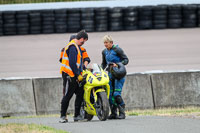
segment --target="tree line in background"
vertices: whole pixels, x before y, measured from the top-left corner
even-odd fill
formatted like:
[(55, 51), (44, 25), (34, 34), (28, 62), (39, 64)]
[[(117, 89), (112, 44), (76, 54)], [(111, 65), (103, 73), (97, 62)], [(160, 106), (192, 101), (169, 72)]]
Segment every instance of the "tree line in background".
[(0, 4), (14, 4), (29, 3), (38, 3), (53, 2), (65, 2), (80, 1), (93, 1), (91, 0), (0, 0)]

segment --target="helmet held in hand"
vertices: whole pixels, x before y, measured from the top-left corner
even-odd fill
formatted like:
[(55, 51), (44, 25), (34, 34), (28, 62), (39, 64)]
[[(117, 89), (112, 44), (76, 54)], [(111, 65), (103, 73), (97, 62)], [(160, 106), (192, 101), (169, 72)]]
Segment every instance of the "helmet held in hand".
[(111, 74), (115, 77), (113, 78), (119, 79), (123, 78), (124, 76), (125, 78), (126, 72), (127, 74), (125, 66), (120, 62), (115, 64), (117, 64), (117, 67), (111, 67)]

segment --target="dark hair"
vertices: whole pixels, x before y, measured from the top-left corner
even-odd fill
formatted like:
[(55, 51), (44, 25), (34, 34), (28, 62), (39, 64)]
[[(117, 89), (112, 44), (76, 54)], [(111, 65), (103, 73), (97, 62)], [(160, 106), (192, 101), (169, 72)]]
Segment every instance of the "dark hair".
[(81, 30), (83, 31), (78, 32), (76, 36), (76, 40), (77, 38), (78, 40), (82, 38), (85, 40), (86, 39), (88, 39), (88, 34), (84, 31), (86, 30)]
[(74, 35), (73, 33), (70, 37), (69, 42), (72, 42), (70, 41), (76, 38), (76, 37), (75, 33)]

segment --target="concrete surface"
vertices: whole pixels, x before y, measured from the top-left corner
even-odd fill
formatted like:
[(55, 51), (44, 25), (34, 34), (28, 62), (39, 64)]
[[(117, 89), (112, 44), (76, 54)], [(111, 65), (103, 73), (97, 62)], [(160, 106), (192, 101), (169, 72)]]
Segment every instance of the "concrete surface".
[(10, 116), (29, 115), (34, 115), (36, 114), (34, 96), (32, 84), (32, 80), (30, 79), (14, 79), (12, 80), (0, 80), (0, 116)]
[(35, 96), (36, 110), (37, 114), (42, 115), (40, 114), (44, 114), (59, 113), (60, 108), (60, 104), (59, 104), (61, 100), (62, 96), (62, 82), (61, 78), (35, 78), (37, 79), (33, 79)]
[(192, 105), (196, 106), (200, 106), (200, 72), (178, 72), (180, 73), (174, 72), (176, 73), (167, 73), (153, 74), (151, 75), (152, 81), (152, 85), (155, 103), (155, 107), (159, 108), (160, 107), (170, 107), (188, 106)]
[[(101, 53), (104, 48), (104, 45), (102, 41), (103, 36), (107, 34), (111, 35), (114, 39), (114, 43), (119, 45), (125, 52), (129, 58), (130, 62), (127, 66), (127, 72), (130, 73), (161, 70), (164, 71), (174, 71), (196, 69), (200, 70), (200, 59), (199, 61), (200, 53), (199, 51), (200, 47), (200, 38), (199, 36), (200, 32), (200, 28), (196, 28), (192, 29), (183, 29), (151, 30), (129, 31), (111, 32), (107, 32), (89, 33), (89, 40), (83, 45), (87, 50), (92, 62), (101, 63)], [(59, 72), (60, 67), (59, 58), (60, 54), (60, 50), (68, 43), (69, 37), (72, 33), (66, 33), (64, 34), (33, 35), (19, 36), (4, 36), (0, 37), (0, 78), (11, 77), (57, 77), (61, 76)]]
[(144, 74), (132, 74), (127, 76), (126, 77), (126, 81), (125, 81), (122, 93), (122, 96), (126, 104), (126, 109), (128, 110), (132, 110), (136, 108), (145, 109), (150, 108), (154, 108), (153, 98), (152, 93), (150, 77), (150, 75)]
[[(36, 111), (38, 115), (45, 114), (53, 114), (60, 113), (60, 108), (62, 96), (62, 79), (60, 78), (34, 78), (33, 81), (34, 90), (35, 98), (36, 107)], [(74, 109), (74, 101), (75, 97), (73, 97), (70, 102), (68, 110), (68, 112), (72, 112)]]
[[(196, 72), (184, 72), (164, 73), (134, 74), (130, 74), (126, 76), (126, 80), (123, 87), (122, 96), (125, 102), (126, 106), (126, 110), (142, 109), (166, 107), (194, 106), (200, 106), (200, 71)], [(0, 114), (3, 115), (7, 113), (11, 116), (23, 114), (25, 111), (17, 107), (30, 108), (29, 104), (30, 105), (34, 106), (34, 112), (39, 115), (44, 114), (58, 114), (60, 111), (60, 104), (62, 97), (62, 79), (58, 77), (59, 78), (35, 78), (28, 80), (23, 79), (13, 80), (0, 80), (0, 89), (1, 94), (0, 95), (2, 100), (0, 102), (1, 106), (0, 110)], [(69, 105), (68, 112), (74, 112), (74, 107), (75, 95), (71, 100)], [(26, 114), (32, 114), (31, 110), (27, 110)], [(31, 99), (29, 99), (30, 94), (32, 96)], [(19, 106), (21, 102), (22, 106)], [(27, 100), (22, 100), (25, 98)], [(26, 91), (23, 90), (26, 89)], [(9, 107), (10, 105), (11, 109)]]
[(88, 122), (78, 122), (74, 123), (72, 117), (69, 117), (69, 123), (58, 123), (59, 119), (55, 117), (45, 118), (32, 118), (12, 119), (0, 119), (0, 124), (13, 123), (33, 123), (45, 125), (53, 127), (57, 129), (61, 129), (67, 131), (71, 133), (199, 133), (200, 129), (200, 119), (193, 119), (177, 117), (169, 117), (149, 116), (129, 116), (124, 120), (115, 120), (99, 121), (95, 116), (92, 121)]

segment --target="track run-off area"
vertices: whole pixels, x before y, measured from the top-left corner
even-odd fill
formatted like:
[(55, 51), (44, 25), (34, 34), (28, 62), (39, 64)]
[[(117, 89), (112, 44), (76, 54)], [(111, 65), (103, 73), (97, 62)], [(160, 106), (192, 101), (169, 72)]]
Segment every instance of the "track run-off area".
[[(155, 30), (126, 31), (114, 32), (97, 32), (89, 33), (89, 40), (83, 45), (86, 49), (91, 59), (91, 63), (96, 63), (101, 64), (102, 58), (101, 52), (105, 48), (102, 39), (104, 35), (108, 34), (112, 36), (114, 40), (114, 44), (119, 45), (125, 52), (129, 58), (129, 64), (126, 66), (128, 73), (152, 72), (169, 71), (177, 71), (200, 70), (200, 51), (199, 53), (200, 45), (200, 28), (195, 28), (193, 29), (177, 29)], [(60, 56), (60, 51), (68, 42), (70, 35), (75, 33), (67, 33), (63, 34), (44, 34), (36, 35), (14, 36), (4, 36), (0, 37), (0, 78), (21, 77), (57, 77), (61, 76), (59, 72), (60, 66), (59, 60)]]

